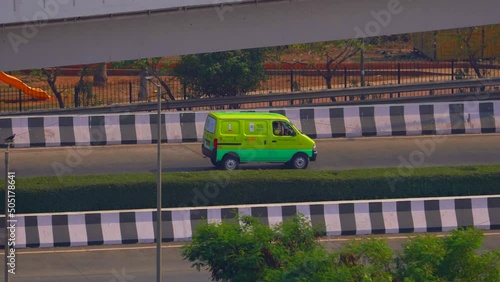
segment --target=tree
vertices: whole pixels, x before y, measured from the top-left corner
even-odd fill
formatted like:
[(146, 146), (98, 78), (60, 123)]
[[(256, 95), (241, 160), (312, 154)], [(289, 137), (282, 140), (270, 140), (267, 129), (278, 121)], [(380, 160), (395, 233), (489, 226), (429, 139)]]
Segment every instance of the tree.
[[(489, 45), (494, 44), (494, 42), (498, 40), (498, 35), (494, 35), (487, 37), (486, 36), (485, 30), (495, 26), (482, 26), (478, 27), (472, 27), (455, 29), (451, 37), (452, 40), (457, 40), (458, 45), (456, 57), (467, 59), (477, 78), (485, 78), (485, 71), (481, 72), (479, 65), (480, 60), (484, 58), (484, 52)], [(465, 74), (461, 69), (457, 70), (457, 75), (460, 75), (460, 73)], [(486, 87), (482, 86), (479, 90), (484, 91)], [(496, 28), (500, 28), (500, 26), (496, 26)]]
[(481, 31), (482, 27), (471, 27), (467, 28), (456, 29), (455, 32), (456, 36), (459, 42), (458, 56), (465, 56), (469, 62), (475, 73), (478, 78), (483, 78), (484, 74), (480, 70), (478, 64), (478, 60), (482, 58), (483, 52), (487, 45), (481, 40), (478, 41), (473, 39), (482, 33)]
[(271, 270), (279, 270), (287, 264), (290, 257), (302, 257), (308, 255), (310, 251), (321, 253), (321, 248), (315, 241), (315, 233), (313, 229), (303, 216), (296, 216), (275, 227), (269, 227), (260, 223), (257, 219), (248, 216), (236, 217), (236, 223), (205, 224), (200, 226), (196, 231), (191, 243), (186, 245), (182, 249), (182, 256), (187, 260), (194, 262), (193, 267), (199, 269), (206, 268), (210, 271), (213, 281), (267, 281), (265, 277), (275, 277)]
[(265, 56), (263, 50), (257, 49), (241, 50), (182, 56), (180, 61), (173, 69), (174, 75), (180, 79), (182, 84), (187, 86), (197, 97), (220, 97), (245, 95), (249, 92), (256, 90), (265, 78), (265, 69), (263, 65)]
[[(42, 80), (46, 82), (49, 86), (51, 90), (54, 94), (58, 102), (60, 108), (64, 108), (65, 104), (62, 95), (63, 91), (59, 91), (56, 85), (58, 79), (62, 72), (61, 67), (57, 67), (53, 68), (43, 68), (39, 70), (32, 70), (29, 75), (38, 80)], [(88, 65), (84, 65), (80, 71), (79, 76), (79, 81), (75, 89), (75, 106), (79, 103), (76, 101), (80, 98), (78, 96), (80, 92), (88, 93), (86, 94), (92, 96), (92, 90), (91, 85), (87, 85), (85, 81), (84, 82), (84, 77), (89, 75), (93, 71)]]
[(61, 72), (61, 69), (58, 67), (54, 68), (47, 69), (43, 68), (41, 70), (45, 80), (48, 84), (52, 91), (56, 97), (60, 108), (65, 108), (64, 103), (61, 92), (57, 89), (56, 84), (57, 79)]
[(316, 239), (319, 235), (324, 234), (324, 230), (314, 228), (303, 215), (298, 214), (271, 228), (261, 223), (255, 218), (247, 216), (237, 217), (234, 222), (211, 223), (200, 225), (194, 233), (192, 241), (181, 248), (183, 259), (194, 262), (192, 266), (199, 270), (205, 267), (211, 274), (212, 280), (219, 281), (297, 282), (302, 281), (336, 282), (365, 281), (403, 281), (407, 282), (428, 281), (442, 282), (447, 281), (500, 281), (500, 251), (478, 251), (482, 244), (483, 233), (479, 230), (472, 228), (453, 230), (449, 236), (441, 237), (426, 235), (411, 236), (403, 246), (402, 252), (396, 253), (390, 249), (386, 240), (371, 238), (350, 241), (338, 251), (329, 253)]
[[(317, 71), (325, 80), (327, 89), (332, 89), (332, 79), (336, 71), (340, 65), (360, 52), (362, 45), (362, 39), (350, 39), (348, 40), (342, 40), (291, 45), (287, 53), (292, 53), (299, 54), (298, 63), (308, 65)], [(310, 57), (308, 58), (303, 58), (304, 54)], [(325, 68), (321, 67), (324, 63)]]
[[(82, 101), (84, 106), (88, 106), (91, 105), (93, 95), (93, 91), (92, 86), (95, 84), (85, 79), (85, 78), (93, 73), (94, 75), (94, 83), (95, 81), (95, 75), (96, 71), (87, 65), (84, 65), (81, 70), (79, 74), (79, 78), (77, 86), (75, 87), (74, 98), (75, 107), (80, 106)], [(82, 94), (82, 97), (79, 96)]]
[(481, 246), (484, 235), (480, 230), (472, 228), (465, 229), (453, 230), (450, 235), (442, 238), (427, 235), (411, 238), (407, 243), (403, 245), (404, 251), (402, 255), (398, 258), (398, 276), (406, 281), (500, 281), (500, 251), (488, 251), (478, 254), (478, 251)]
[(93, 85), (96, 86), (102, 86), (106, 84), (108, 80), (107, 73), (107, 64), (105, 63), (99, 63), (95, 68), (93, 74)]
[(149, 92), (148, 82), (146, 78), (148, 76), (152, 76), (156, 78), (164, 89), (170, 100), (176, 100), (168, 84), (161, 78), (161, 74), (165, 73), (167, 71), (167, 67), (162, 66), (161, 63), (162, 58), (158, 57), (156, 58), (145, 59), (135, 60), (131, 60), (113, 63), (113, 67), (117, 68), (121, 68), (125, 67), (129, 68), (140, 69), (140, 89), (138, 95), (138, 99), (141, 101), (146, 100)]
[[(299, 44), (289, 46), (286, 51), (281, 52), (281, 58), (285, 55), (299, 55), (297, 59), (293, 62), (296, 63), (307, 65), (314, 69), (324, 78), (327, 89), (333, 89), (332, 80), (336, 72), (342, 63), (360, 53), (363, 47), (363, 39), (349, 39), (347, 40), (341, 40), (322, 42)], [(337, 101), (333, 96), (330, 100)], [(365, 40), (365, 47), (367, 44), (368, 40)], [(275, 57), (280, 57), (280, 55)]]

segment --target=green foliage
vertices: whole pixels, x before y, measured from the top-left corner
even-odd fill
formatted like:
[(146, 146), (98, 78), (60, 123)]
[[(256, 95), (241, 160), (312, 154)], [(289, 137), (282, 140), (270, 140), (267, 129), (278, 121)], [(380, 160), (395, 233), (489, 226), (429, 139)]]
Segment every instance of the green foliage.
[(323, 281), (327, 282), (334, 281), (340, 281), (338, 275), (332, 266), (334, 262), (334, 258), (319, 244), (315, 242), (315, 246), (309, 250), (296, 252), (292, 255), (285, 256), (281, 268), (265, 268), (262, 272), (261, 279), (258, 281), (273, 282), (290, 282)]
[(452, 231), (450, 235), (442, 238), (429, 235), (419, 235), (411, 237), (404, 244), (402, 253), (394, 253), (385, 239), (370, 238), (350, 241), (337, 252), (329, 253), (321, 243), (315, 240), (313, 228), (303, 215), (298, 214), (276, 226), (264, 225), (254, 218), (246, 216), (240, 217), (234, 222), (211, 223), (199, 225), (193, 236), (193, 240), (182, 248), (183, 259), (190, 261), (199, 271), (203, 268), (209, 271), (214, 281), (303, 282), (311, 281), (328, 282), (356, 282), (429, 281), (443, 282), (448, 281), (500, 281), (500, 256), (498, 251), (490, 251), (478, 254), (482, 244), (483, 232), (473, 228)]
[(227, 281), (231, 278), (237, 281), (255, 281), (257, 277), (259, 268), (262, 268), (264, 261), (260, 250), (272, 236), (271, 231), (258, 224), (257, 225), (255, 219), (248, 220), (244, 216), (242, 219), (242, 225), (223, 222), (219, 224), (206, 224), (199, 226), (191, 243), (183, 247), (182, 254), (184, 258), (195, 263), (193, 265), (199, 269), (206, 266), (212, 275), (212, 279), (219, 281)]
[(404, 252), (400, 259), (400, 267), (398, 270), (398, 274), (402, 280), (407, 282), (428, 281), (435, 281), (439, 282), (452, 281), (461, 281), (465, 282), (480, 281), (492, 282), (496, 281), (500, 281), (500, 252), (496, 251), (488, 251), (478, 254), (483, 242), (484, 235), (480, 230), (472, 228), (453, 230), (450, 235), (442, 238), (434, 237), (427, 235), (413, 238), (404, 245)]
[(265, 78), (265, 70), (263, 63), (265, 58), (263, 50), (257, 49), (243, 50), (182, 56), (180, 61), (173, 69), (174, 75), (178, 77), (197, 97), (219, 97), (244, 95), (249, 92), (256, 90)]
[[(160, 71), (165, 70), (161, 68), (160, 67), (160, 63), (162, 59), (161, 57), (153, 57), (155, 58), (146, 59), (128, 60), (115, 62), (111, 63), (111, 67), (117, 69), (149, 69), (151, 68)], [(164, 64), (168, 66), (170, 64)]]
[(310, 251), (314, 251), (318, 246), (315, 240), (313, 229), (303, 216), (296, 216), (279, 225), (270, 227), (261, 223), (257, 219), (246, 216), (238, 217), (235, 223), (212, 223), (200, 225), (194, 234), (192, 242), (184, 246), (182, 250), (182, 256), (187, 260), (194, 262), (193, 266), (198, 269), (205, 268), (210, 272), (213, 280), (218, 281), (260, 281), (265, 276), (273, 276), (267, 271), (281, 269), (290, 256), (300, 256)]
[[(232, 172), (222, 171), (187, 172), (166, 173), (163, 178), (164, 207), (205, 206), (243, 204), (258, 204), (292, 202), (303, 202), (426, 197), (489, 195), (500, 193), (500, 165), (485, 166), (415, 168), (409, 176), (398, 176), (398, 169), (363, 169), (339, 171), (289, 170), (244, 170)], [(16, 199), (19, 203), (16, 207), (17, 213), (60, 212), (75, 211), (156, 208), (155, 193), (156, 189), (155, 174), (116, 174), (114, 175), (98, 175), (24, 178), (17, 177)], [(394, 179), (386, 175), (393, 175), (399, 177)], [(0, 210), (4, 202), (0, 201)]]
[(425, 235), (412, 238), (404, 245), (404, 254), (400, 259), (400, 277), (406, 277), (406, 281), (439, 281), (435, 275), (438, 269), (438, 265), (443, 261), (446, 252), (440, 241), (441, 241), (438, 237), (434, 237), (429, 235)]
[(350, 241), (344, 249), (339, 252), (338, 259), (339, 271), (350, 275), (348, 281), (392, 281), (391, 266), (393, 255), (392, 251), (385, 240), (372, 238), (372, 239)]

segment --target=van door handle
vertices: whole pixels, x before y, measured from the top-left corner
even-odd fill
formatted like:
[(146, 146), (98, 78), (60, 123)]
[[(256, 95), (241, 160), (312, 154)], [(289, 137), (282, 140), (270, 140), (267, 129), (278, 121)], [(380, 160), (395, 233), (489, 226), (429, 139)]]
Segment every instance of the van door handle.
[(264, 140), (264, 145), (268, 144), (267, 143), (267, 140)]
[(276, 140), (272, 140), (273, 144), (274, 143), (278, 142)]

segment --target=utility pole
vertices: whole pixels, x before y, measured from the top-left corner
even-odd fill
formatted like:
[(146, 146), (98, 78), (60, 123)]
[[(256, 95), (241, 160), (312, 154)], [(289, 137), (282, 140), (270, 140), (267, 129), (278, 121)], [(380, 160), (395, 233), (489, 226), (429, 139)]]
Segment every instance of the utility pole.
[(9, 167), (9, 147), (14, 144), (14, 140), (15, 134), (5, 139), (5, 143), (7, 146), (5, 153), (5, 179), (4, 196), (5, 200), (4, 205), (4, 212), (5, 228), (4, 253), (4, 281), (7, 282), (9, 281), (8, 252), (8, 241), (10, 230), (9, 232), (8, 207), (9, 200), (8, 202), (9, 172), (10, 168)]
[(360, 84), (361, 82), (361, 87), (364, 87), (365, 85), (365, 60), (364, 56), (365, 42), (365, 38), (362, 38), (362, 47), (360, 53), (360, 57), (361, 79)]
[(156, 239), (157, 243), (156, 250), (156, 272), (157, 282), (162, 282), (162, 257), (161, 253), (162, 237), (162, 217), (161, 213), (162, 201), (162, 177), (161, 154), (161, 130), (162, 126), (161, 113), (161, 85), (154, 82), (152, 76), (147, 76), (146, 79), (155, 85), (157, 89), (157, 222)]

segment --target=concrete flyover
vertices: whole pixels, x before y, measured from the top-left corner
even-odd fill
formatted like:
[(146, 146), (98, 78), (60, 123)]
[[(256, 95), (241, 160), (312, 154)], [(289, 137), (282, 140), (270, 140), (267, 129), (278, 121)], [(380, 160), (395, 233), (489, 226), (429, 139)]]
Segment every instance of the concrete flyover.
[(496, 0), (459, 1), (451, 0), (436, 1), (432, 0), (372, 0), (368, 1), (316, 0), (264, 1), (211, 0), (170, 1), (152, 0), (147, 1), (117, 0), (55, 0), (29, 1), (13, 0), (0, 3), (0, 70), (7, 71), (45, 67), (115, 61), (159, 56), (178, 55), (331, 40), (455, 28), (499, 23), (498, 10), (500, 3)]

